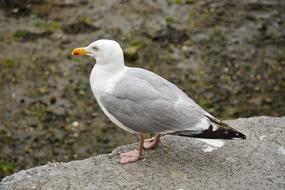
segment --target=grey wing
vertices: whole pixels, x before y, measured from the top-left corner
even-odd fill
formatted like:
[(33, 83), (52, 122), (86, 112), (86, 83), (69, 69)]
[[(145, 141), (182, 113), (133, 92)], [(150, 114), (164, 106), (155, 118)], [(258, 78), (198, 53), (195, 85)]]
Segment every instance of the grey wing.
[(195, 134), (201, 132), (209, 127), (208, 119), (204, 115), (205, 111), (189, 98), (179, 89), (174, 85), (161, 77), (149, 71), (141, 69), (129, 69), (125, 76), (116, 84), (112, 91), (113, 92), (104, 93), (100, 96), (100, 100), (104, 106), (113, 116), (127, 127), (137, 132), (146, 133), (158, 133), (163, 134), (168, 133), (172, 133), (176, 131), (182, 131), (186, 130), (191, 131)]

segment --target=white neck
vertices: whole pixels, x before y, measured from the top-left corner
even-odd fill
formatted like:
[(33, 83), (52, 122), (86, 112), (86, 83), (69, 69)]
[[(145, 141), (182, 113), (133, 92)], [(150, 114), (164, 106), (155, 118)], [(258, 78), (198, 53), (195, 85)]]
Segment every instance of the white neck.
[(94, 67), (95, 68), (99, 69), (107, 73), (113, 73), (119, 71), (123, 69), (125, 65), (124, 64), (124, 60), (120, 60), (114, 61), (115, 62), (109, 60), (108, 62), (104, 62), (99, 59), (97, 59), (95, 64)]
[(101, 58), (96, 58), (96, 63), (93, 68), (92, 71), (94, 70), (99, 72), (97, 72), (95, 77), (99, 79), (106, 79), (106, 77), (109, 77), (116, 74), (118, 72), (119, 72), (124, 69), (125, 66), (124, 61), (124, 57), (122, 56), (111, 56), (107, 57)]
[(124, 70), (126, 68), (124, 64), (124, 60), (123, 57), (120, 59), (116, 58), (116, 62), (111, 62), (114, 60), (110, 59), (109, 58), (107, 62), (103, 62), (103, 60), (97, 59), (96, 58), (96, 63), (91, 72), (90, 79), (90, 84), (93, 92), (95, 96), (102, 91), (107, 90), (114, 81), (113, 79), (117, 78)]

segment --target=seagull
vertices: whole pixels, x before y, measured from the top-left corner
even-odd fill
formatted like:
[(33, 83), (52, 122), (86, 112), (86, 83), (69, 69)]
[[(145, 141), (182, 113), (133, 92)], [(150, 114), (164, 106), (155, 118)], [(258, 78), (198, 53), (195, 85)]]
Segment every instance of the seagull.
[[(144, 150), (155, 148), (159, 144), (161, 135), (167, 134), (188, 137), (194, 137), (203, 140), (207, 143), (217, 146), (223, 146), (223, 141), (216, 139), (246, 139), (245, 135), (230, 127), (223, 122), (217, 119), (202, 108), (193, 100), (175, 85), (162, 77), (146, 69), (125, 66), (123, 51), (118, 42), (112, 40), (100, 39), (92, 43), (86, 47), (76, 48), (72, 51), (72, 55), (77, 56), (86, 55), (94, 58), (96, 62), (91, 72), (90, 79), (90, 83), (92, 91), (101, 109), (110, 120), (119, 127), (126, 131), (139, 136), (139, 144), (137, 149), (120, 154), (120, 163), (124, 164), (136, 162), (144, 157)], [(154, 134), (153, 138), (145, 139), (144, 134)]]

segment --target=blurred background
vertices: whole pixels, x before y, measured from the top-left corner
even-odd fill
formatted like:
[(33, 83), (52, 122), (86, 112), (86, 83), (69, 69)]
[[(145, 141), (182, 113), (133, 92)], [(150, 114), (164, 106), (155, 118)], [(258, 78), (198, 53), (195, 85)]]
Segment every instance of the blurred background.
[(207, 110), (220, 119), (229, 119), (262, 115), (275, 116), (285, 116), (285, 6), (283, 0), (126, 0), (65, 0), (61, 1), (51, 0), (0, 0), (0, 142), (0, 179), (19, 170), (56, 161), (67, 161), (84, 158), (110, 152), (117, 146), (136, 141), (136, 137), (123, 131), (110, 122), (99, 108), (89, 86), (89, 75), (95, 61), (89, 58), (77, 58), (69, 56), (73, 48), (87, 45), (93, 41), (102, 38), (113, 39), (120, 42), (124, 50), (127, 65), (149, 69), (163, 76), (177, 85)]

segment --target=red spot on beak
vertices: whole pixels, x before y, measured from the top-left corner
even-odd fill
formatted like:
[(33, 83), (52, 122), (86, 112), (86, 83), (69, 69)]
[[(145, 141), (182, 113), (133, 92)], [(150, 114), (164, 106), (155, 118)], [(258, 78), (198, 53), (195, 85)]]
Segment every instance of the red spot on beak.
[(85, 48), (75, 48), (72, 52), (71, 54), (76, 56), (85, 55), (88, 53), (86, 52)]

